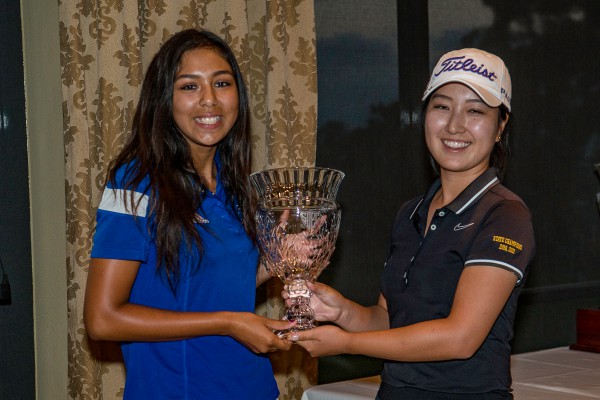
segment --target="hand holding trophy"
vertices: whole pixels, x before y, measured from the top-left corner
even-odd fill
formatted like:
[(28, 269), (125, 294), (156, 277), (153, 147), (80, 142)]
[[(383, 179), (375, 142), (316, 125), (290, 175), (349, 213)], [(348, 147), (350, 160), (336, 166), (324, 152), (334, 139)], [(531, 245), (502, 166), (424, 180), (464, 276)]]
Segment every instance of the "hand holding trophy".
[(251, 175), (250, 180), (259, 197), (259, 208), (256, 216), (258, 239), (267, 271), (282, 280), (286, 284), (292, 305), (286, 310), (285, 319), (294, 320), (298, 323), (290, 331), (308, 330), (315, 326), (314, 313), (309, 304), (311, 293), (306, 284), (307, 281), (314, 281), (328, 264), (335, 247), (341, 220), (341, 210), (335, 199), (340, 184), (344, 176), (343, 172), (332, 169), (316, 168), (280, 168), (261, 171)]

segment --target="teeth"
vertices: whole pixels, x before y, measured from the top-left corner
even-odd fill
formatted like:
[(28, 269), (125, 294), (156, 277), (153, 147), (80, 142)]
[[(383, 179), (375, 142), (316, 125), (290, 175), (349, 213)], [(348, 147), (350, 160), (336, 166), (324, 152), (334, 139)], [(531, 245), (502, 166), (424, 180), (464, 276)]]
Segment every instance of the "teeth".
[(221, 120), (221, 117), (219, 116), (216, 116), (212, 117), (196, 117), (195, 120), (200, 123), (202, 124), (211, 125), (216, 123)]
[(444, 145), (445, 145), (451, 148), (464, 148), (469, 146), (471, 144), (470, 143), (462, 141), (443, 140)]

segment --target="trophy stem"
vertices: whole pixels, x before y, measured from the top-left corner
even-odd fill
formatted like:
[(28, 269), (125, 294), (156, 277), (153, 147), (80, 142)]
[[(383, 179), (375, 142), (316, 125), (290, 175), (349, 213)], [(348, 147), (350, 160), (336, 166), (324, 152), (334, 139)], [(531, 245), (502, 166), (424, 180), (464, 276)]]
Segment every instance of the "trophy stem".
[(314, 319), (314, 312), (310, 306), (310, 297), (312, 293), (307, 286), (305, 279), (297, 278), (286, 281), (291, 302), (291, 306), (286, 311), (285, 319), (292, 321), (296, 321), (297, 324), (289, 330), (290, 332), (301, 331), (311, 329), (317, 325)]

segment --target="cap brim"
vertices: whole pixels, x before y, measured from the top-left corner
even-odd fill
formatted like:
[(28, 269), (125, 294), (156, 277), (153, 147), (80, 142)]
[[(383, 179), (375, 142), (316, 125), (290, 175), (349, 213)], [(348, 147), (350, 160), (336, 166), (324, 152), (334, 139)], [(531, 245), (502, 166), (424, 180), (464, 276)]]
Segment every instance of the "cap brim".
[(434, 86), (431, 87), (424, 95), (422, 99), (423, 101), (441, 86), (451, 83), (460, 83), (465, 85), (473, 90), (488, 106), (493, 107), (498, 107), (502, 104), (502, 101), (481, 86), (477, 84), (465, 80), (459, 79), (452, 79), (446, 81), (440, 82)]

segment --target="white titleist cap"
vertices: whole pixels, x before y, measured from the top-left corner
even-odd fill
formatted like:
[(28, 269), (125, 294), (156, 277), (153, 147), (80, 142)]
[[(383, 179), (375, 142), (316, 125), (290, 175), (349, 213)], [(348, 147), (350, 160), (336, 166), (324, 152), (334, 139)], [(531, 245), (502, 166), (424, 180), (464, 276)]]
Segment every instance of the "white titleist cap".
[(492, 107), (497, 107), (504, 104), (510, 112), (512, 91), (510, 75), (502, 59), (490, 53), (475, 48), (467, 48), (449, 52), (442, 56), (433, 71), (431, 78), (423, 96), (423, 101), (437, 89), (447, 83), (456, 82), (464, 84), (477, 93), (486, 104)]

